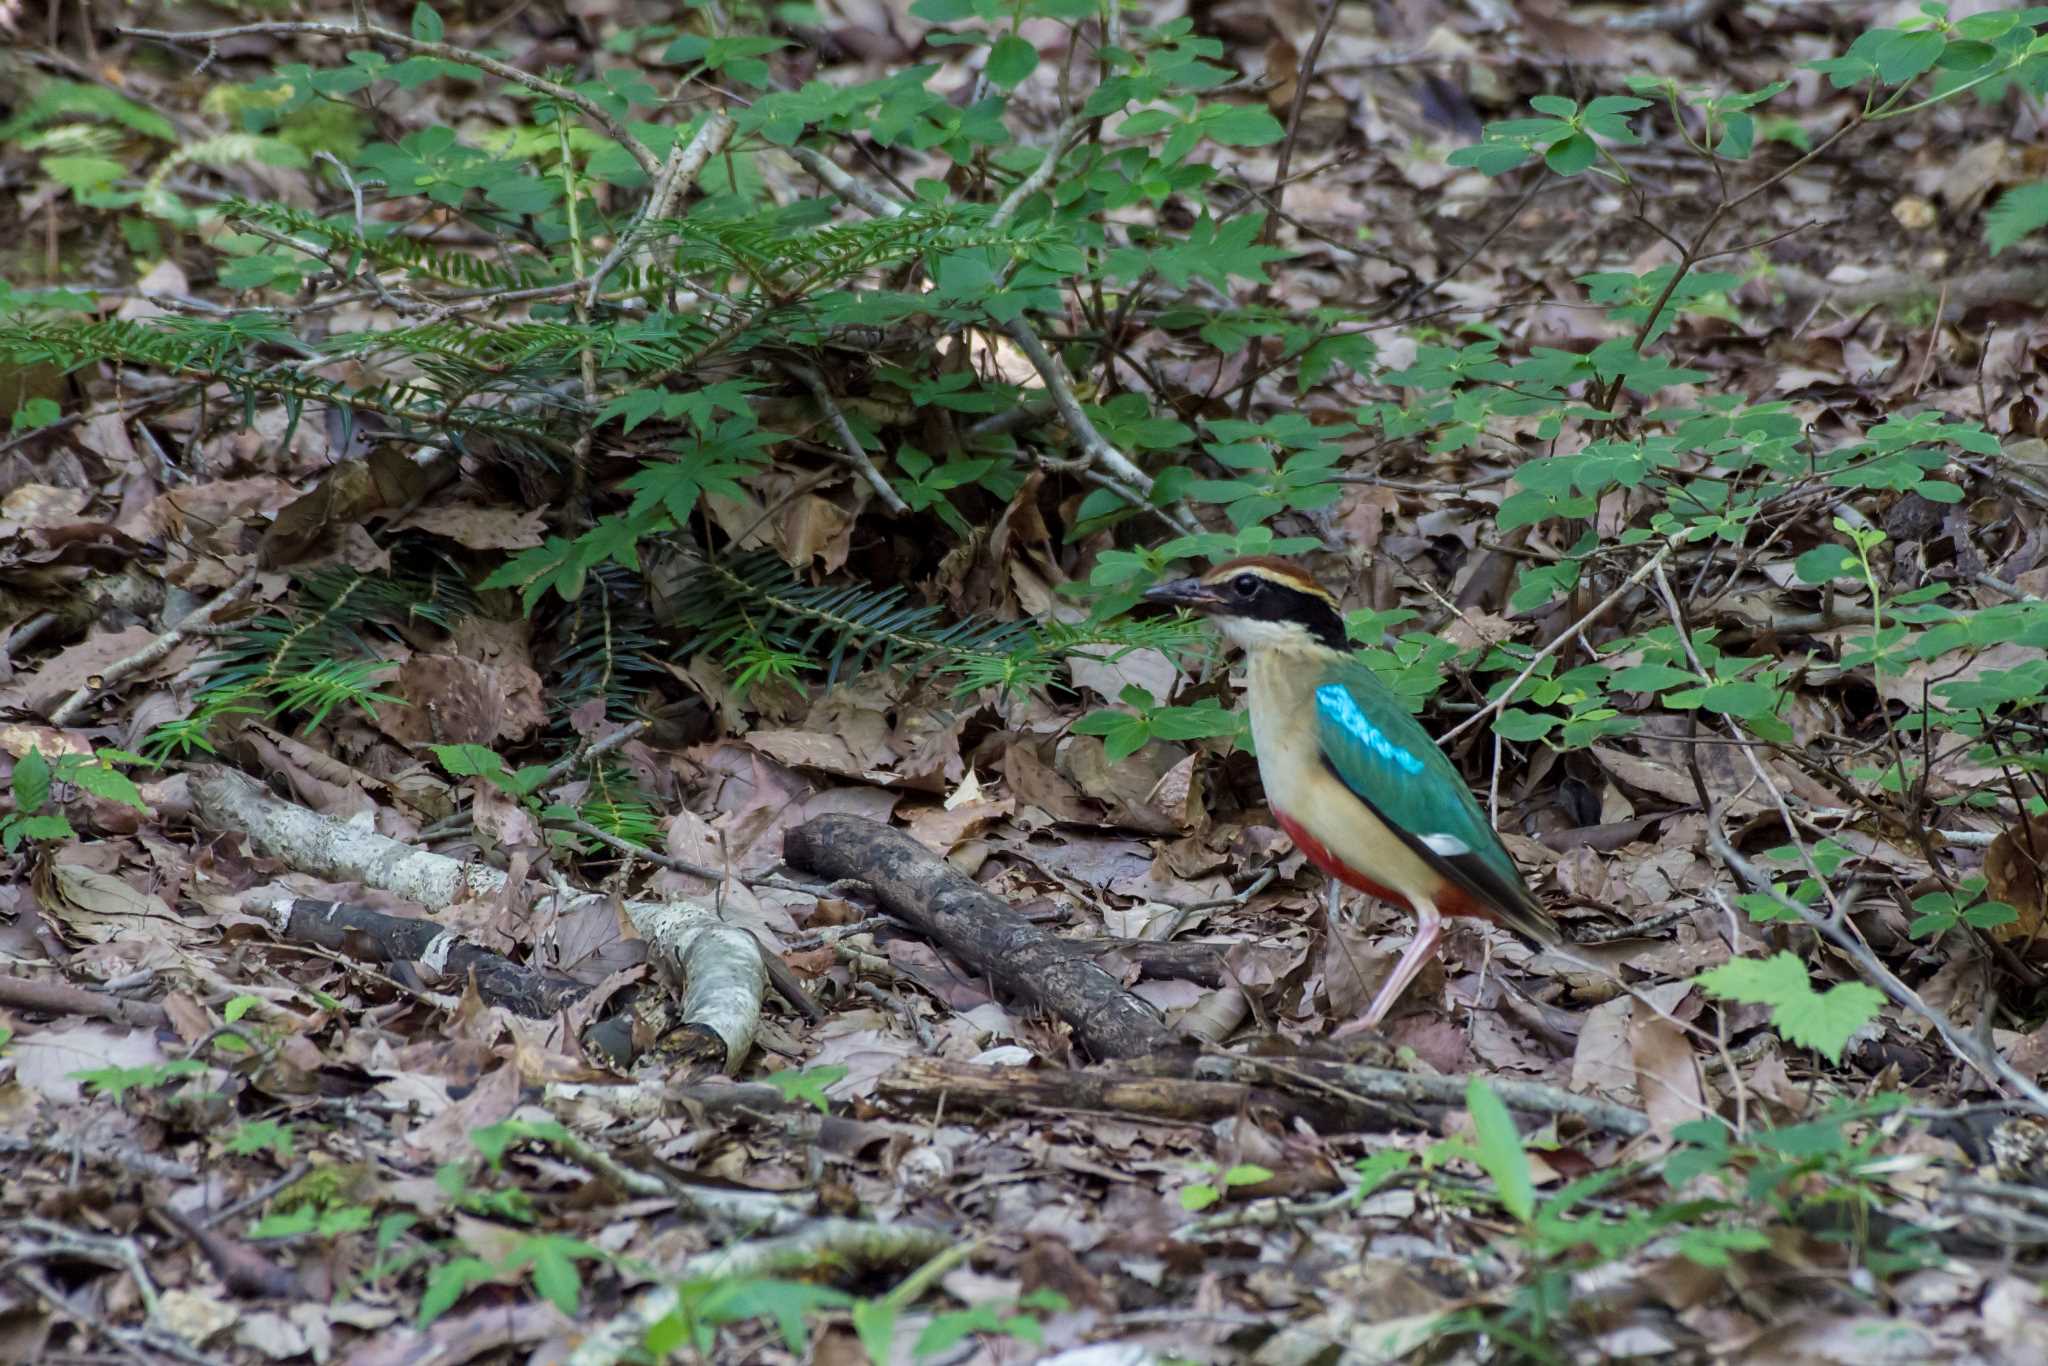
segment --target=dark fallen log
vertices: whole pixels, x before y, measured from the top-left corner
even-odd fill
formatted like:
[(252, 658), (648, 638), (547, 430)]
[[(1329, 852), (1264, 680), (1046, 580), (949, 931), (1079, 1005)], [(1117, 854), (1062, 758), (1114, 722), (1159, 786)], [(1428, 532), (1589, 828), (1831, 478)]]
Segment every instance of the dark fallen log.
[[(527, 1018), (545, 1019), (588, 995), (593, 985), (517, 962), (457, 938), (440, 924), (425, 918), (393, 916), (361, 905), (295, 897), (272, 908), (271, 915), (280, 937), (289, 942), (317, 946), (359, 961), (410, 970), (422, 986), (430, 975), (466, 983), (473, 975), (480, 1000)], [(610, 1013), (586, 1029), (584, 1041), (618, 1062), (629, 1063), (633, 1056), (631, 1014), (632, 988), (612, 999)]]
[(1225, 959), (1226, 945), (1198, 942), (1152, 941), (1123, 938), (1089, 938), (1063, 941), (1091, 955), (1097, 962), (1123, 960), (1136, 967), (1141, 977), (1182, 980), (1218, 989), (1231, 983)]
[[(979, 1109), (998, 1113), (1095, 1111), (1162, 1121), (1204, 1124), (1245, 1112), (1275, 1116), (1284, 1125), (1298, 1116), (1324, 1134), (1355, 1131), (1363, 1127), (1412, 1129), (1426, 1127), (1422, 1120), (1398, 1107), (1347, 1095), (1304, 1096), (1232, 1081), (1199, 1080), (1182, 1075), (1151, 1075), (1102, 1067), (1063, 1070), (1013, 1066), (991, 1066), (932, 1058), (910, 1058), (899, 1063), (877, 1081), (878, 1094), (897, 1104), (920, 1109), (943, 1107), (947, 1115)], [(1187, 1057), (1165, 1060), (1169, 1069), (1186, 1069)]]
[(903, 832), (853, 815), (826, 814), (788, 832), (784, 852), (788, 863), (827, 879), (857, 878), (873, 887), (888, 911), (988, 978), (1004, 994), (1067, 1022), (1084, 1051), (1098, 1060), (1161, 1053), (1179, 1046), (1179, 1037), (1081, 947), (1049, 935)]

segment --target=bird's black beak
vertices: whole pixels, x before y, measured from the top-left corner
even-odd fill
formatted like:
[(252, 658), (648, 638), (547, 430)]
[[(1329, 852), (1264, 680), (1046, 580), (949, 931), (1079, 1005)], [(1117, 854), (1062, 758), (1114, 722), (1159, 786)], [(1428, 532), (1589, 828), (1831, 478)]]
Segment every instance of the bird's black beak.
[(1190, 577), (1161, 583), (1146, 591), (1142, 596), (1145, 602), (1184, 608), (1198, 612), (1213, 611), (1223, 605), (1222, 597), (1216, 590), (1199, 579)]

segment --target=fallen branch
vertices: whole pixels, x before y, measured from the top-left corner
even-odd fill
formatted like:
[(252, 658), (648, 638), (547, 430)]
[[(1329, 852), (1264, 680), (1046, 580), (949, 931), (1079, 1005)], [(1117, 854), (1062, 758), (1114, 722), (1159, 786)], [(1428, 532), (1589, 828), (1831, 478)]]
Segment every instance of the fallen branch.
[(879, 823), (844, 814), (826, 814), (787, 832), (784, 857), (797, 868), (833, 879), (858, 878), (872, 886), (885, 909), (991, 980), (1003, 993), (1064, 1020), (1088, 1054), (1105, 1060), (1158, 1053), (1176, 1046), (1177, 1038), (1146, 1005), (1125, 991), (1119, 981), (1073, 945), (1048, 934), (921, 845), (907, 833)]
[(799, 1230), (809, 1222), (815, 1198), (807, 1193), (789, 1193), (707, 1185), (629, 1168), (603, 1148), (570, 1132), (554, 1140), (568, 1155), (625, 1194), (636, 1197), (667, 1199), (696, 1221), (714, 1223), (726, 1236), (782, 1234)]
[[(878, 1081), (878, 1094), (901, 1105), (947, 1112), (983, 1110), (1000, 1113), (1097, 1111), (1171, 1122), (1206, 1124), (1257, 1107), (1304, 1119), (1324, 1134), (1358, 1130), (1363, 1124), (1420, 1126), (1420, 1120), (1381, 1103), (1355, 1104), (1350, 1097), (1318, 1096), (1307, 1099), (1238, 1081), (1198, 1080), (1175, 1074), (1173, 1061), (1158, 1075), (1101, 1068), (1063, 1069), (980, 1065), (937, 1058), (908, 1058), (896, 1065)], [(1185, 1055), (1176, 1061), (1185, 1069)]]
[(86, 1163), (116, 1167), (147, 1179), (191, 1183), (199, 1178), (199, 1173), (185, 1164), (126, 1145), (110, 1146), (101, 1137), (88, 1142), (82, 1135), (70, 1143), (58, 1138), (31, 1139), (0, 1133), (0, 1153), (36, 1153)]
[(54, 726), (67, 726), (93, 699), (107, 694), (116, 682), (158, 662), (167, 656), (189, 635), (211, 625), (219, 613), (238, 602), (252, 590), (256, 581), (256, 570), (251, 568), (209, 602), (191, 612), (142, 649), (108, 666), (74, 691), (48, 718)]
[(153, 1002), (131, 1001), (106, 993), (59, 982), (37, 980), (13, 975), (0, 976), (0, 1007), (52, 1015), (64, 1015), (109, 1020), (140, 1028), (163, 1028), (170, 1024), (165, 1008)]
[[(359, 961), (416, 966), (424, 978), (451, 977), (458, 981), (474, 981), (480, 1000), (526, 1018), (545, 1019), (588, 995), (594, 984), (523, 964), (461, 939), (431, 919), (393, 915), (359, 905), (308, 898), (283, 897), (268, 907), (274, 930), (285, 941), (327, 949)], [(632, 987), (615, 1001), (617, 1012), (591, 1024), (584, 1041), (623, 1066), (634, 1058), (630, 1010)]]
[[(507, 882), (504, 872), (425, 851), (276, 798), (246, 776), (217, 767), (194, 775), (190, 786), (199, 818), (212, 828), (245, 834), (259, 851), (325, 880), (356, 882), (397, 894), (431, 908), (495, 896)], [(735, 1071), (752, 1045), (765, 985), (765, 953), (754, 935), (725, 924), (710, 910), (689, 904), (628, 902), (623, 906), (634, 927), (649, 943), (650, 955), (684, 994), (684, 1025), (714, 1037), (723, 1045), (725, 1069)], [(610, 900), (602, 894), (578, 893), (561, 898), (553, 913), (566, 916), (587, 900)]]
[(1063, 941), (1099, 960), (1106, 958), (1119, 958), (1128, 962), (1145, 978), (1182, 980), (1213, 988), (1229, 985), (1231, 978), (1226, 958), (1229, 945), (1190, 941), (1155, 941), (1124, 938), (1089, 938)]
[[(1719, 862), (1737, 879), (1771, 899), (1848, 958), (1865, 982), (1928, 1023), (1956, 1057), (1992, 1084), (2003, 1084), (2038, 1112), (2048, 1116), (2048, 1093), (2012, 1066), (1984, 1041), (1966, 1034), (1941, 1011), (1932, 1006), (1887, 967), (1850, 924), (1847, 905), (1817, 865), (1783, 793), (1750, 744), (1737, 745), (1759, 785), (1770, 795), (1786, 836), (1809, 877), (1815, 879), (1830, 908), (1825, 916), (1780, 891), (1778, 882), (1741, 856), (1727, 833), (1718, 805), (1706, 812), (1707, 843)], [(1707, 672), (1692, 641), (1691, 629), (1671, 583), (1659, 568), (1656, 582), (1669, 618), (1695, 669)], [(1746, 733), (1733, 716), (1723, 717), (1731, 738), (1742, 741)], [(1736, 911), (1724, 894), (1715, 888), (1714, 898), (1734, 923)]]

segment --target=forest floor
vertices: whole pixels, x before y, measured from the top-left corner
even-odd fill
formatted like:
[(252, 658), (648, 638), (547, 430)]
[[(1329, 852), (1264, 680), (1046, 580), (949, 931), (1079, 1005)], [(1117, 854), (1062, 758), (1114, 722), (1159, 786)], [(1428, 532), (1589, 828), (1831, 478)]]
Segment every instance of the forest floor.
[[(1045, 696), (965, 699), (900, 672), (739, 687), (700, 660), (662, 659), (637, 727), (580, 713), (568, 725), (660, 799), (649, 852), (556, 848), (505, 784), (429, 772), (426, 746), (479, 720), (499, 751), (546, 766), (558, 670), (523, 621), (481, 617), (380, 642), (396, 704), (288, 725), (244, 717), (223, 749), (65, 795), (75, 836), (10, 846), (0, 898), (0, 1361), (609, 1361), (643, 1316), (661, 1343), (717, 1361), (1451, 1361), (2048, 1362), (2048, 1118), (2024, 1099), (2048, 1074), (2036, 878), (2003, 881), (2027, 934), (1918, 930), (1919, 903), (2014, 847), (2008, 818), (1962, 811), (1934, 841), (1839, 775), (1934, 680), (1927, 665), (1875, 677), (1833, 663), (1869, 605), (1792, 572), (1841, 512), (1818, 501), (1717, 595), (1674, 573), (1691, 617), (1765, 653), (1822, 661), (1791, 683), (1797, 746), (1703, 745), (1674, 713), (1574, 750), (1461, 737), (1452, 757), (1492, 787), (1506, 842), (1598, 971), (1464, 921), (1379, 1036), (1332, 1042), (1407, 940), (1407, 915), (1356, 899), (1330, 924), (1321, 877), (1272, 825), (1248, 756), (1161, 738), (1122, 758), (1071, 726), (1136, 684), (1163, 701), (1189, 680), (1166, 653), (1072, 662)], [(1229, 0), (1188, 11), (1294, 135), (1265, 301), (1288, 312), (1400, 302), (1377, 347), (1392, 369), (1476, 318), (1513, 353), (1586, 350), (1616, 333), (1579, 278), (1669, 262), (1675, 249), (1645, 218), (1715, 197), (1702, 163), (1676, 140), (1618, 149), (1628, 187), (1551, 180), (1525, 195), (1444, 159), (1539, 92), (1620, 93), (1632, 71), (1745, 91), (1788, 78), (1786, 142), (1744, 170), (1759, 180), (1849, 119), (1839, 94), (1810, 68), (1892, 12), (1861, 4), (1342, 6), (1296, 102), (1321, 10)], [(1785, 405), (1809, 433), (1859, 432), (1903, 412), (1981, 423), (2004, 444), (1955, 505), (1881, 489), (1861, 506), (1897, 589), (1954, 578), (1979, 606), (2048, 596), (2047, 257), (1984, 245), (1986, 206), (2042, 169), (2038, 99), (1968, 101), (1857, 131), (1725, 216), (1734, 284), (1672, 334), (1703, 390)], [(284, 409), (123, 408), (126, 376), (109, 366), (71, 376), (63, 426), (0, 439), (0, 757), (25, 815), (23, 756), (140, 749), (153, 728), (189, 712), (218, 633), (183, 613), (216, 601), (221, 623), (286, 595), (291, 572), (258, 564), (254, 539), (324, 480), (350, 435)], [(1404, 610), (1454, 644), (1554, 641), (1613, 585), (1533, 615), (1507, 605), (1509, 576), (1531, 545), (1495, 529), (1509, 466), (1482, 446), (1435, 455), (1413, 443), (1345, 454), (1343, 498), (1298, 520), (1347, 607)], [(1059, 539), (1031, 503), (1071, 511), (1037, 479), (954, 556), (933, 519), (896, 523), (812, 444), (713, 510), (804, 574), (907, 583), (921, 600), (1013, 618), (1051, 612), (1114, 538)], [(102, 290), (110, 316), (231, 302), (174, 241), (138, 280), (117, 216), (55, 195), (21, 143), (0, 140), (0, 278)], [(274, 33), (200, 55), (28, 14), (11, 73), (114, 88), (190, 128), (215, 127), (211, 82), (339, 56), (328, 39)], [(683, 899), (758, 937), (808, 999), (676, 1041), (634, 905)], [(488, 42), (526, 70), (626, 62), (601, 40), (660, 7), (596, 0), (447, 16), (449, 42)], [(1882, 1007), (1831, 1049), (1698, 985), (1705, 971), (1790, 949), (1823, 988), (1863, 982)], [(854, 0), (778, 58), (800, 80), (967, 61), (893, 0)], [(1740, 917), (1741, 869), (1784, 844), (1789, 799), (1806, 849), (1830, 856), (1861, 957), (1797, 924)], [(471, 484), (390, 520), (490, 555), (540, 543), (542, 513)], [(369, 830), (492, 873), (451, 909), (316, 851)], [(1132, 365), (1188, 395), (1249, 388), (1261, 412), (1316, 404), (1237, 358), (1186, 360), (1166, 334), (1134, 337)], [(315, 170), (191, 163), (177, 184), (340, 206)], [(380, 106), (381, 137), (526, 115), (428, 90)], [(1676, 605), (1643, 578), (1586, 639), (1658, 630)], [(614, 1044), (640, 1060), (622, 1074), (583, 1032), (631, 992)], [(1270, 187), (1280, 147), (1231, 149), (1230, 176)], [(358, 527), (338, 554), (366, 569), (383, 548)], [(407, 934), (427, 911), (474, 953)], [(563, 769), (537, 789), (570, 804), (590, 796)], [(1957, 759), (1947, 791), (2005, 780)], [(782, 516), (792, 468), (825, 471)], [(948, 169), (894, 152), (896, 182)], [(816, 193), (785, 160), (768, 193)]]

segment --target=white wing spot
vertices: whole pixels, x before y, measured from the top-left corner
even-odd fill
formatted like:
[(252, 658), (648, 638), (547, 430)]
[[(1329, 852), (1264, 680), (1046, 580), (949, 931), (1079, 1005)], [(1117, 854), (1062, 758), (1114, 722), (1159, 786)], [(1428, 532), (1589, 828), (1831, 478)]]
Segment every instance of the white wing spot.
[(1454, 835), (1443, 833), (1421, 835), (1420, 841), (1433, 852), (1445, 858), (1456, 858), (1472, 852), (1468, 844)]

